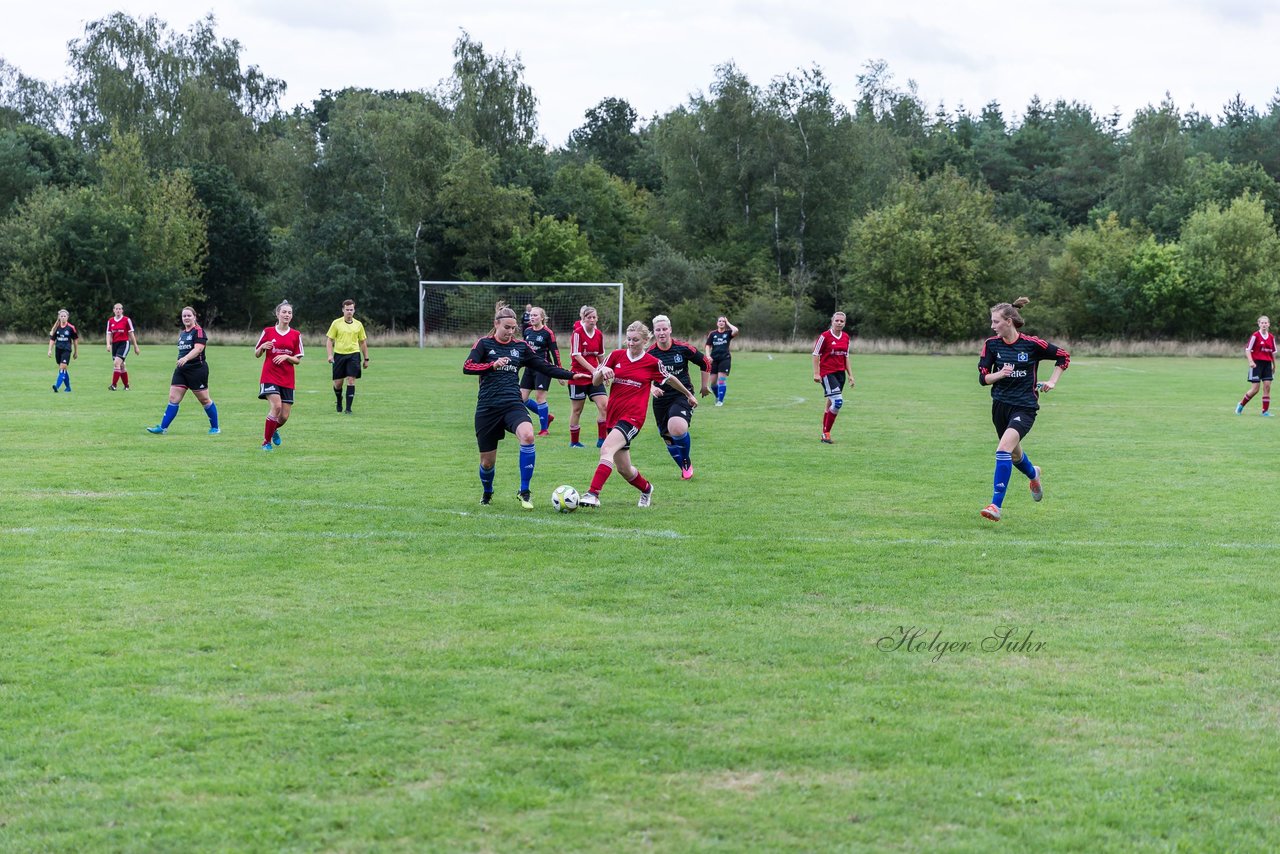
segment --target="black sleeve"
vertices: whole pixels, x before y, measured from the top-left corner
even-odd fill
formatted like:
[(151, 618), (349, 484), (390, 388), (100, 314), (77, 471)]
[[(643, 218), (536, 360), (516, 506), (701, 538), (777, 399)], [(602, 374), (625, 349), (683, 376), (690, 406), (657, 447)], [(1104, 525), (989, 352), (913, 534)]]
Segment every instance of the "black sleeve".
[(978, 363), (978, 377), (980, 385), (986, 387), (985, 377), (990, 373), (995, 364), (995, 352), (989, 347), (990, 341), (988, 340), (983, 346)]
[(548, 362), (532, 350), (526, 347), (522, 351), (521, 365), (542, 374), (558, 379), (574, 379), (574, 372)]

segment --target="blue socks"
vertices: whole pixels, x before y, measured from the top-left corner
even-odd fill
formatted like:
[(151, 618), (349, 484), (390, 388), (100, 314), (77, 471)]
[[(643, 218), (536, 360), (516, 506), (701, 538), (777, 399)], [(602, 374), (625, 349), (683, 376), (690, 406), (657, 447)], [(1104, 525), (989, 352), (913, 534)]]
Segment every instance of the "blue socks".
[(727, 388), (727, 381), (722, 380), (717, 383), (715, 390), (715, 395), (718, 402), (723, 402)]
[(213, 429), (219, 429), (218, 416), (216, 404), (211, 401), (209, 405), (203, 408), (209, 420), (210, 426)]
[(673, 448), (678, 448), (680, 455), (676, 461), (682, 465), (690, 461), (691, 437), (690, 433), (688, 433), (673, 439)]
[(670, 443), (666, 445), (666, 449), (672, 458), (677, 464), (682, 466), (684, 451), (674, 438)]
[(538, 409), (536, 401), (532, 398), (530, 398), (524, 401), (524, 406), (529, 410), (531, 414), (537, 416), (538, 414)]
[(59, 370), (54, 386), (55, 390), (59, 386), (65, 386), (66, 391), (70, 392), (71, 388), (69, 380), (69, 374), (64, 370)]
[(534, 444), (520, 446), (520, 491), (523, 492), (529, 491), (530, 486), (530, 482), (534, 472), (536, 451)]
[(169, 403), (166, 407), (160, 426), (166, 430), (177, 416), (179, 409), (179, 404)]
[(495, 473), (495, 468), (484, 468), (482, 465), (479, 469), (479, 477), (482, 484), (482, 491), (487, 494), (492, 493)]
[(540, 424), (540, 429), (545, 432), (549, 427), (549, 405), (545, 403), (540, 403), (536, 405), (536, 412), (538, 416)]
[(1016, 468), (1030, 479), (1035, 479), (1035, 471), (1034, 467), (1031, 463), (1028, 456), (1024, 453), (1019, 462), (1013, 464)]
[(1000, 508), (1005, 496), (1013, 466), (1010, 452), (997, 451), (995, 455), (995, 465), (993, 483), (993, 495), (991, 503)]

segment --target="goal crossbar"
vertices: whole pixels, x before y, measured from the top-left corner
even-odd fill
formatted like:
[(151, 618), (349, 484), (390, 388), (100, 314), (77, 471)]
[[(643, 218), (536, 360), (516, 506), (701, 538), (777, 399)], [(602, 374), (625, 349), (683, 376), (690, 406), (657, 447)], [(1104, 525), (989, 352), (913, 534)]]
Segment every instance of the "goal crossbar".
[(492, 281), (424, 280), (419, 280), (419, 297), (418, 301), (419, 313), (419, 349), (426, 348), (426, 328), (425, 305), (428, 287), (464, 287), (477, 286), (515, 288), (573, 288), (584, 287), (591, 288), (616, 287), (618, 291), (617, 319), (618, 323), (618, 348), (622, 348), (625, 334), (623, 307), (623, 282), (526, 282)]

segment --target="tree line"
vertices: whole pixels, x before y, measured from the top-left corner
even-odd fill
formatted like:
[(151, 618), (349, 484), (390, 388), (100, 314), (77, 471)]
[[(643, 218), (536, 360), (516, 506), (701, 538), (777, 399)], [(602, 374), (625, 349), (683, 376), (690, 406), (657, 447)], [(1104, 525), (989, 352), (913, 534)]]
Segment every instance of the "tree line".
[(1280, 93), (1261, 111), (1235, 97), (1215, 116), (1182, 111), (1168, 98), (1124, 121), (1078, 102), (1033, 100), (1015, 117), (993, 101), (977, 112), (926, 106), (913, 82), (899, 87), (885, 62), (866, 63), (853, 104), (840, 103), (818, 66), (756, 84), (731, 63), (718, 67), (707, 89), (665, 113), (642, 119), (624, 97), (604, 98), (561, 146), (549, 146), (538, 133), (537, 102), (518, 55), (493, 54), (463, 31), (454, 45), (452, 75), (434, 86), (410, 91), (328, 90), (308, 106), (280, 109), (286, 83), (242, 62), (240, 43), (219, 35), (212, 15), (179, 33), (162, 20), (117, 13), (91, 23), (68, 47), (68, 78), (55, 84), (31, 78), (0, 58), (0, 329), (37, 329), (65, 305), (82, 317), (103, 317), (119, 301), (141, 325), (172, 325), (182, 304), (196, 305), (206, 325), (244, 328), (265, 323), (272, 305), (287, 296), (303, 317), (329, 317), (349, 297), (375, 330), (416, 325), (418, 279), (627, 282), (627, 314), (668, 313), (677, 329), (699, 329), (724, 312), (753, 337), (806, 338), (839, 308), (861, 334), (946, 342), (983, 335), (989, 305), (1025, 294), (1035, 299), (1037, 330), (1069, 338), (1240, 338), (1280, 295)]

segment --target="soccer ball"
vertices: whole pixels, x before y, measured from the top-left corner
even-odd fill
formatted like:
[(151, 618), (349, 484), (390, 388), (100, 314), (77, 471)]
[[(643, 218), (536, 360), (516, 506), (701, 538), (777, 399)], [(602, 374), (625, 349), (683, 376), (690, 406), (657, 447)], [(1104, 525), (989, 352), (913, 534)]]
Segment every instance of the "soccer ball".
[(575, 488), (569, 485), (563, 485), (558, 487), (553, 491), (552, 498), (552, 502), (557, 511), (564, 513), (568, 513), (577, 509), (579, 502), (579, 494)]

